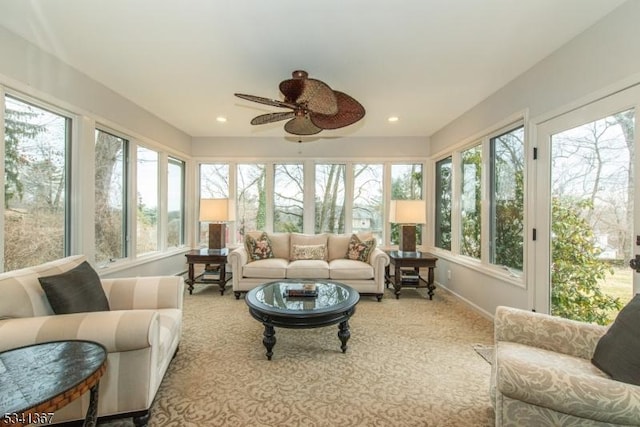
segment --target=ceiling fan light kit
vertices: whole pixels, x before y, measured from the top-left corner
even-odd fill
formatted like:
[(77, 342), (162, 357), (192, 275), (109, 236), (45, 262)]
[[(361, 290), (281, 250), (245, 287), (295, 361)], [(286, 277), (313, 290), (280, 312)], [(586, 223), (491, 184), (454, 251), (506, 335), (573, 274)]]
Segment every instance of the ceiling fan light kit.
[(239, 98), (271, 106), (291, 109), (292, 111), (269, 113), (257, 116), (251, 120), (251, 125), (260, 125), (288, 119), (284, 126), (286, 132), (296, 135), (314, 135), (326, 129), (336, 129), (348, 126), (363, 118), (365, 114), (365, 109), (358, 101), (343, 92), (335, 91), (322, 81), (309, 78), (307, 71), (297, 70), (292, 73), (292, 78), (281, 82), (279, 88), (284, 96), (284, 101), (277, 100), (239, 93), (234, 94)]

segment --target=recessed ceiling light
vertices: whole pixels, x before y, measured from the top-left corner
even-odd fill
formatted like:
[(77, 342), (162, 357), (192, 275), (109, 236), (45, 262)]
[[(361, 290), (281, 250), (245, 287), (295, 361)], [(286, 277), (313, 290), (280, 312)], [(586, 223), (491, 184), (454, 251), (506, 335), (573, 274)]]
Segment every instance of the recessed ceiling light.
[(221, 123), (225, 123), (227, 120), (227, 118), (223, 116), (218, 116), (217, 118), (216, 116), (216, 121), (217, 121)]
[(389, 122), (393, 123), (398, 121), (400, 119), (396, 116), (390, 116), (388, 119)]

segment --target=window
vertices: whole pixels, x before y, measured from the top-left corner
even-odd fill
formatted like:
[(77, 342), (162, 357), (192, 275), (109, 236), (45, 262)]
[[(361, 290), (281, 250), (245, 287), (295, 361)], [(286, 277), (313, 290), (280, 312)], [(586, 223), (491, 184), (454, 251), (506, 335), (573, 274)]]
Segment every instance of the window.
[(460, 254), (480, 259), (481, 255), (481, 184), (482, 162), (482, 146), (480, 144), (466, 150), (461, 153), (462, 162), (461, 167), (461, 223)]
[(98, 264), (103, 264), (107, 262), (126, 257), (127, 253), (126, 201), (127, 197), (126, 184), (126, 156), (128, 152), (128, 141), (122, 138), (96, 128), (95, 135), (95, 259)]
[(5, 134), (4, 149), (5, 163), (4, 186), (5, 197), (4, 204), (4, 262), (3, 267), (5, 271), (21, 268), (60, 258), (70, 253), (68, 242), (70, 237), (69, 216), (69, 184), (68, 175), (70, 144), (71, 119), (10, 96), (5, 96)]
[(304, 199), (304, 177), (302, 164), (274, 164), (273, 227), (274, 232), (303, 232)]
[(383, 206), (383, 165), (379, 164), (355, 164), (353, 167), (354, 172), (352, 222), (352, 231), (356, 233), (364, 231), (369, 231), (373, 233), (378, 242), (382, 242), (383, 222), (384, 213)]
[[(418, 200), (422, 199), (423, 177), (422, 163), (415, 164), (394, 164), (391, 168), (391, 200)], [(391, 223), (391, 244), (399, 244), (399, 224)], [(418, 225), (416, 241), (419, 245), (422, 240), (422, 227)]]
[(315, 233), (344, 233), (345, 229), (345, 200), (346, 164), (317, 164), (315, 168)]
[(522, 271), (523, 267), (524, 227), (523, 221), (524, 203), (524, 128), (520, 127), (514, 130), (490, 139), (491, 161), (491, 201), (490, 205), (491, 213), (491, 225), (490, 262), (499, 265)]
[(158, 152), (142, 147), (137, 147), (137, 192), (136, 205), (137, 209), (136, 222), (137, 227), (136, 254), (139, 255), (150, 253), (158, 250)]
[(238, 236), (241, 242), (244, 238), (245, 233), (254, 230), (266, 230), (266, 194), (265, 190), (266, 172), (266, 168), (264, 164), (238, 164), (237, 167), (236, 224)]
[(437, 162), (435, 168), (435, 189), (436, 187), (435, 196), (435, 246), (447, 250), (451, 250), (451, 237), (452, 183), (452, 157), (448, 157)]
[(184, 186), (185, 162), (174, 158), (168, 157), (167, 180), (167, 248), (183, 246), (185, 242), (184, 231)]

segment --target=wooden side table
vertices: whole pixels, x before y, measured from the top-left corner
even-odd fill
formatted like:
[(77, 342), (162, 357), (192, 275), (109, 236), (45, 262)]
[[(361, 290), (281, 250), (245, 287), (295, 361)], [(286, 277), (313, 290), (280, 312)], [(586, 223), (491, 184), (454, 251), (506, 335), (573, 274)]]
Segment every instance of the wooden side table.
[[(194, 283), (209, 283), (218, 284), (220, 289), (220, 294), (223, 295), (225, 290), (226, 284), (230, 277), (226, 271), (227, 256), (229, 252), (229, 248), (217, 249), (213, 249), (203, 248), (201, 249), (192, 250), (185, 254), (188, 265), (188, 278), (186, 282), (188, 286), (189, 293), (192, 294), (194, 287)], [(195, 277), (194, 264), (205, 264), (205, 273)], [(215, 265), (215, 269), (218, 273), (218, 279), (204, 279), (203, 276), (206, 272), (213, 270)]]
[(32, 424), (50, 424), (55, 422), (55, 412), (89, 391), (90, 401), (83, 426), (95, 426), (97, 421), (98, 395), (99, 382), (106, 369), (107, 351), (102, 345), (94, 342), (77, 340), (50, 342), (32, 345), (6, 351), (0, 353), (0, 413), (2, 417), (0, 424), (4, 425), (21, 426)]
[[(435, 287), (434, 282), (434, 271), (438, 258), (429, 253), (418, 252), (386, 251), (390, 258), (390, 264), (385, 269), (385, 281), (387, 286), (391, 283), (394, 287), (396, 298), (398, 300), (403, 286), (417, 288), (428, 288), (429, 299), (432, 300)], [(403, 280), (402, 276), (403, 268), (412, 268), (418, 279), (413, 281)], [(420, 276), (420, 268), (428, 268), (428, 273), (427, 280)], [(390, 270), (392, 264), (394, 267), (394, 273), (391, 277)]]

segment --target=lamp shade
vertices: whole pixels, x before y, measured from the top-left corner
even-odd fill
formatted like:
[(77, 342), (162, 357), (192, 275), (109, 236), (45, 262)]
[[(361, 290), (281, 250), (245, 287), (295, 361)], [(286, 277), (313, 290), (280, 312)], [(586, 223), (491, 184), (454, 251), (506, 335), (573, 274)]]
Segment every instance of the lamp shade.
[(231, 220), (229, 213), (229, 199), (218, 198), (216, 199), (200, 199), (200, 209), (199, 220), (203, 222), (223, 222)]
[(389, 216), (389, 220), (391, 223), (404, 224), (422, 224), (426, 223), (426, 208), (424, 200), (391, 200)]

